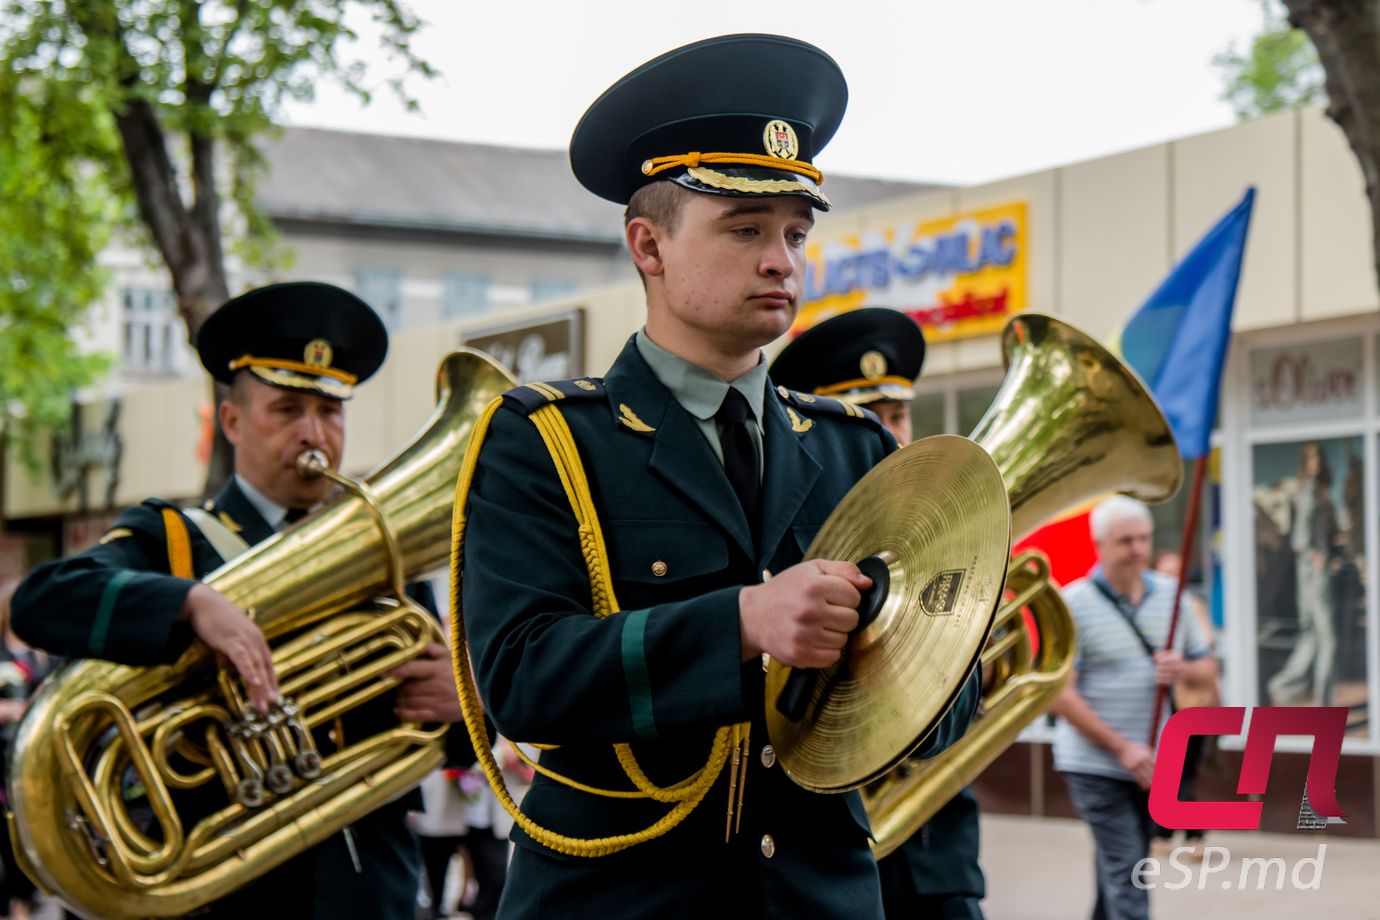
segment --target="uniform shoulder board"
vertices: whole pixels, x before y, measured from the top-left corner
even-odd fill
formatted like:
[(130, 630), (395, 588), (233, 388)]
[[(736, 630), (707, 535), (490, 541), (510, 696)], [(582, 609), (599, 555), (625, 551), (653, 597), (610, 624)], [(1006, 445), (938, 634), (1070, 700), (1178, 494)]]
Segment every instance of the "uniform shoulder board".
[(601, 399), (605, 397), (604, 383), (601, 378), (582, 377), (564, 380), (531, 383), (509, 390), (504, 397), (524, 414), (529, 414), (544, 405), (567, 400), (578, 400)]
[(875, 415), (868, 410), (845, 401), (825, 396), (818, 396), (789, 389), (779, 384), (776, 388), (778, 396), (788, 405), (813, 414), (829, 414), (858, 419), (876, 419)]

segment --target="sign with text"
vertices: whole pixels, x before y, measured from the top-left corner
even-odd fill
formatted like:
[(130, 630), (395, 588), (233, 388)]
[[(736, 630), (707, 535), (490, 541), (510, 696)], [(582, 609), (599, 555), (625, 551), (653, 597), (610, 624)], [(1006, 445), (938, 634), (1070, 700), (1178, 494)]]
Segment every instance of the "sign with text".
[(520, 383), (570, 378), (583, 373), (583, 312), (577, 309), (493, 328), (464, 333), (461, 343), (489, 354), (512, 373)]
[(911, 315), (922, 327), (929, 343), (1000, 332), (1009, 316), (1027, 308), (1028, 223), (1026, 203), (1016, 202), (913, 223), (899, 223), (839, 240), (807, 246), (808, 265), (802, 304), (792, 333), (796, 334), (831, 316), (862, 307), (889, 307)]
[(1363, 412), (1363, 342), (1359, 337), (1337, 341), (1254, 350), (1250, 359), (1251, 421), (1256, 424), (1270, 424), (1331, 419), (1359, 418)]

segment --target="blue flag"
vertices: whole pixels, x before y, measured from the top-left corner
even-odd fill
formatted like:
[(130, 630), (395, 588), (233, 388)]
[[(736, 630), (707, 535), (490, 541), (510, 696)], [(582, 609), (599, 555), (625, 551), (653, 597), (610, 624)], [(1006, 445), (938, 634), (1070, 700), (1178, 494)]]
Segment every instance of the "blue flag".
[(1125, 325), (1120, 336), (1120, 355), (1146, 382), (1171, 424), (1184, 459), (1195, 459), (1206, 454), (1216, 415), (1221, 378), (1231, 334), (1231, 318), (1256, 189), (1250, 187), (1241, 201), (1198, 242)]

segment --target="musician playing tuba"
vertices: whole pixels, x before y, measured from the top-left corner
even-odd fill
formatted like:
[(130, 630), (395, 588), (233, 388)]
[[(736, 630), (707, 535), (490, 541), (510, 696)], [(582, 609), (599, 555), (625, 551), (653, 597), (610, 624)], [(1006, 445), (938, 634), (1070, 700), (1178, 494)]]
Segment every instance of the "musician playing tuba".
[[(219, 408), (220, 424), (234, 447), (234, 474), (217, 496), (199, 508), (185, 509), (155, 498), (125, 511), (94, 548), (41, 566), (25, 580), (14, 598), (14, 627), (30, 644), (61, 655), (143, 665), (172, 663), (198, 637), (243, 678), (251, 704), (264, 711), (279, 699), (269, 647), (258, 626), (200, 578), (319, 507), (336, 488), (327, 478), (302, 478), (296, 460), (306, 449), (319, 451), (332, 469), (339, 467), (345, 434), (344, 401), (381, 366), (388, 348), (387, 330), (373, 310), (355, 295), (326, 283), (297, 282), (259, 287), (229, 301), (204, 321), (195, 341), (202, 362), (213, 377), (231, 388)], [(215, 918), (343, 918), (412, 920), (420, 870), (416, 843), (405, 821), (407, 809), (418, 807), (415, 791), (376, 810), (197, 915)], [(316, 731), (316, 748), (326, 755), (339, 743), (405, 720), (449, 722), (460, 718), (445, 648), (438, 644), (396, 671), (405, 680), (397, 690), (344, 715), (330, 731)], [(206, 790), (191, 790), (186, 796), (203, 795), (202, 813), (220, 806)], [(421, 584), (409, 592), (431, 607), (428, 588)]]
[[(845, 400), (873, 411), (903, 447), (912, 441), (911, 403), (925, 353), (925, 339), (918, 324), (906, 314), (887, 308), (862, 308), (826, 319), (800, 335), (780, 352), (769, 370), (772, 380), (793, 390)], [(883, 901), (887, 917), (983, 918), (979, 902), (985, 895), (985, 881), (979, 863), (979, 827), (977, 798), (967, 785), (897, 851), (878, 861)]]

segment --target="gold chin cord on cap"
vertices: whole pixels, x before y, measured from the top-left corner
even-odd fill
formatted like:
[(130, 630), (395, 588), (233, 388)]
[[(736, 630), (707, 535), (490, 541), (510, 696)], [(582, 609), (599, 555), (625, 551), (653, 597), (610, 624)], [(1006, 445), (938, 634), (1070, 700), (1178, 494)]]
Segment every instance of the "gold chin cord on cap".
[(864, 378), (853, 379), (815, 388), (812, 392), (817, 395), (832, 395), (858, 389), (872, 388), (888, 384), (909, 388), (915, 386), (913, 381), (901, 376), (885, 376), (874, 379)]
[(316, 366), (292, 360), (260, 357), (246, 354), (230, 362), (229, 369), (233, 371), (248, 367), (266, 368), (292, 371), (311, 376), (332, 378), (352, 387), (358, 380), (358, 376), (337, 368)]
[(656, 157), (644, 161), (640, 169), (644, 175), (653, 176), (670, 169), (679, 167), (694, 168), (707, 164), (749, 166), (765, 168), (795, 173), (809, 178), (817, 184), (824, 183), (823, 173), (811, 164), (798, 160), (759, 154), (715, 152), (711, 153), (692, 152), (684, 154)]

